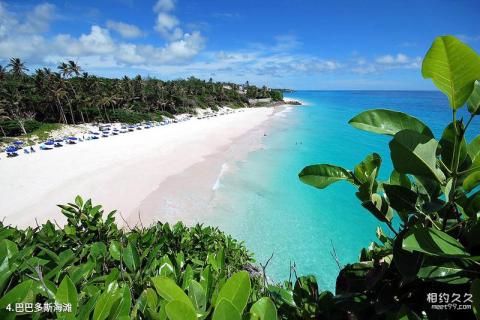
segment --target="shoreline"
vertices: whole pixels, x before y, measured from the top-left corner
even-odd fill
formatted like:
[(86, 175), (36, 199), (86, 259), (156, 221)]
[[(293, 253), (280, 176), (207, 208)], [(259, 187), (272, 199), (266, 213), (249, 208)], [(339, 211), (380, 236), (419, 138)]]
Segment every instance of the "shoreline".
[(230, 144), (223, 146), (200, 162), (194, 164), (179, 174), (169, 177), (162, 182), (157, 189), (144, 199), (132, 214), (126, 220), (129, 226), (140, 224), (146, 226), (157, 221), (173, 223), (181, 221), (189, 227), (198, 223), (205, 223), (209, 207), (217, 189), (221, 186), (224, 175), (229, 174), (236, 169), (236, 163), (245, 160), (249, 153), (259, 150), (263, 147), (263, 139), (269, 132), (270, 127), (276, 116), (291, 110), (295, 106), (283, 104), (275, 107), (270, 115), (263, 122), (232, 140)]
[[(127, 221), (138, 222), (133, 218), (146, 199), (158, 192), (161, 185), (171, 177), (177, 176), (228, 148), (240, 137), (257, 128), (270, 119), (277, 108), (259, 107), (242, 109), (244, 111), (204, 120), (195, 119), (170, 126), (156, 128), (113, 137), (96, 142), (83, 142), (71, 147), (60, 148), (54, 151), (39, 152), (34, 155), (24, 156), (0, 162), (0, 174), (4, 182), (0, 184), (0, 193), (7, 201), (0, 202), (0, 210), (5, 218), (4, 223), (23, 227), (45, 222), (50, 219), (62, 224), (66, 221), (56, 205), (71, 202), (77, 194), (98, 204), (103, 204), (105, 213), (118, 208), (117, 221), (122, 224), (121, 214)], [(176, 220), (184, 220), (182, 215)], [(163, 217), (155, 217), (157, 221)], [(200, 176), (198, 182), (202, 184)]]

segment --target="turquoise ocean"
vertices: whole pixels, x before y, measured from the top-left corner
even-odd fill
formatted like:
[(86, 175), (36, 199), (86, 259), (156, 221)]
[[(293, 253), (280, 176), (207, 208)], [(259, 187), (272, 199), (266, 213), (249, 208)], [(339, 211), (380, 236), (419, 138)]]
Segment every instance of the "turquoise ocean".
[[(217, 199), (208, 223), (219, 227), (236, 238), (242, 240), (254, 254), (257, 262), (265, 263), (273, 252), (273, 258), (267, 268), (267, 276), (278, 282), (288, 279), (290, 275), (290, 264), (295, 263), (298, 275), (314, 274), (317, 278), (320, 288), (334, 291), (336, 276), (339, 270), (331, 253), (333, 246), (341, 265), (357, 261), (360, 250), (376, 240), (375, 233), (376, 226), (382, 226), (386, 234), (388, 229), (361, 207), (354, 194), (355, 188), (347, 183), (337, 183), (322, 191), (305, 185), (299, 181), (298, 174), (304, 166), (317, 163), (332, 163), (351, 169), (369, 153), (376, 152), (382, 156), (383, 161), (380, 173), (381, 178), (389, 177), (392, 167), (388, 151), (389, 137), (377, 135), (358, 130), (348, 125), (348, 120), (364, 110), (376, 108), (384, 108), (405, 112), (417, 117), (430, 126), (439, 140), (444, 127), (452, 118), (447, 98), (440, 92), (419, 91), (298, 91), (285, 96), (304, 101), (307, 105), (295, 108), (272, 121), (272, 125), (263, 141), (263, 148), (248, 154), (247, 158), (236, 163), (236, 168), (222, 177), (221, 186), (216, 192)], [(470, 138), (480, 132), (480, 121), (475, 120), (470, 129)]]

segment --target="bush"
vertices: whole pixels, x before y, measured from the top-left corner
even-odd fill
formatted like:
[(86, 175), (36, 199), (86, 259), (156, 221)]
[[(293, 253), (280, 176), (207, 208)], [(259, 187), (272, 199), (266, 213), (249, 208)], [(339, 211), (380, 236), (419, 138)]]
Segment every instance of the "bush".
[[(379, 226), (376, 232), (378, 240), (360, 252), (360, 262), (348, 265), (341, 271), (337, 279), (335, 300), (343, 302), (351, 314), (360, 319), (388, 318), (418, 319), (423, 315), (433, 319), (461, 318), (474, 317), (471, 309), (460, 310), (463, 306), (472, 307), (478, 318), (480, 310), (479, 223), (480, 205), (480, 134), (468, 143), (465, 135), (475, 117), (480, 114), (480, 80), (480, 57), (470, 48), (451, 35), (437, 38), (423, 61), (422, 71), (424, 76), (430, 78), (449, 99), (453, 121), (446, 126), (440, 139), (436, 140), (431, 130), (421, 121), (407, 114), (383, 109), (369, 110), (361, 113), (349, 121), (352, 126), (362, 130), (390, 136), (390, 154), (394, 169), (387, 181), (378, 181), (382, 160), (377, 153), (368, 154), (352, 171), (331, 164), (319, 164), (306, 167), (299, 174), (300, 179), (307, 184), (322, 189), (337, 181), (345, 180), (358, 188), (356, 195), (362, 206), (390, 230), (388, 235)], [(470, 114), (467, 121), (457, 120), (457, 110), (463, 107), (466, 102)], [(447, 307), (439, 312), (434, 308), (436, 304)], [(398, 228), (393, 224), (394, 218), (398, 221)]]
[[(186, 296), (178, 293), (183, 289), (196, 298), (187, 304), (195, 306), (195, 312), (209, 313), (213, 311), (215, 298), (224, 298), (235, 305), (239, 302), (233, 296), (237, 280), (245, 287), (240, 300), (244, 309), (249, 300), (250, 292), (258, 292), (258, 286), (254, 280), (252, 290), (249, 276), (241, 269), (253, 260), (251, 255), (242, 244), (214, 228), (198, 225), (189, 229), (180, 223), (173, 225), (157, 223), (147, 228), (139, 227), (126, 231), (118, 228), (114, 220), (114, 212), (109, 213), (105, 220), (101, 206), (94, 206), (90, 200), (85, 202), (78, 196), (74, 203), (60, 206), (69, 222), (60, 230), (50, 221), (39, 227), (21, 230), (0, 224), (0, 264), (2, 271), (0, 278), (0, 319), (14, 317), (14, 313), (9, 311), (19, 302), (41, 303), (56, 302), (71, 303), (75, 318), (87, 318), (102, 312), (107, 316), (121, 315), (139, 319), (155, 318), (160, 314), (175, 312), (175, 305), (168, 308), (168, 302), (179, 299), (185, 301)], [(51, 313), (36, 313), (42, 319), (51, 318)], [(226, 281), (231, 275), (233, 280)]]
[[(19, 125), (17, 121), (11, 120), (2, 120), (4, 121), (0, 121), (0, 124), (5, 132), (6, 135), (10, 137), (19, 136), (23, 134)], [(36, 130), (40, 128), (42, 124), (41, 122), (31, 119), (27, 120), (25, 120), (24, 125), (25, 129), (27, 133), (31, 133)]]
[(141, 122), (151, 120), (151, 116), (150, 115), (128, 110), (117, 109), (117, 110), (109, 112), (109, 117), (111, 121), (117, 121), (123, 123), (127, 123), (132, 124)]

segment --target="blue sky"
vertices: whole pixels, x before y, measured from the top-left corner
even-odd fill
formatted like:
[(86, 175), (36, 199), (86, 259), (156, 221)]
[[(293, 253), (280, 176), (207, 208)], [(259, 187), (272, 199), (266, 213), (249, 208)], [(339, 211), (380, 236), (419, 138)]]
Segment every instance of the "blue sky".
[(478, 25), (479, 0), (448, 1), (444, 0), (400, 1), (358, 1), (270, 0), (266, 1), (172, 0), (140, 1), (129, 0), (83, 1), (0, 1), (0, 64), (5, 65), (10, 57), (20, 57), (26, 61), (31, 70), (44, 65), (54, 67), (58, 62), (69, 59), (76, 60), (88, 73), (116, 77), (140, 74), (165, 79), (183, 78), (190, 76), (242, 83), (247, 80), (255, 84), (300, 89), (410, 89), (423, 90), (434, 89), (430, 81), (423, 80), (420, 73), (421, 59), (437, 35), (454, 34), (480, 52), (480, 29)]

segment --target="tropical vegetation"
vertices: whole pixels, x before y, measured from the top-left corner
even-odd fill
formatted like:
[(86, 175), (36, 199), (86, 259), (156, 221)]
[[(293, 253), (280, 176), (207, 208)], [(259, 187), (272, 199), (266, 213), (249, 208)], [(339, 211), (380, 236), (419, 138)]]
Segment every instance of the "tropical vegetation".
[(0, 66), (0, 134), (4, 136), (26, 134), (40, 127), (42, 123), (78, 124), (88, 122), (109, 122), (116, 121), (132, 123), (148, 120), (159, 120), (163, 117), (181, 113), (195, 113), (195, 108), (211, 108), (215, 110), (222, 106), (228, 106), (234, 108), (249, 106), (249, 99), (270, 98), (274, 101), (281, 101), (283, 97), (282, 91), (269, 89), (265, 86), (261, 88), (248, 84), (240, 85), (233, 83), (215, 82), (211, 79), (207, 81), (191, 77), (185, 80), (164, 81), (152, 78), (143, 78), (139, 75), (133, 78), (112, 79), (95, 76), (83, 71), (79, 65), (73, 61), (59, 63), (56, 71), (46, 68), (37, 69), (31, 74), (23, 61), (18, 58), (12, 58), (6, 67)]
[[(67, 220), (65, 226), (61, 227), (49, 221), (44, 224), (22, 230), (0, 223), (0, 319), (146, 319), (192, 320), (197, 319), (232, 320), (242, 319), (263, 320), (312, 318), (315, 314), (318, 289), (314, 277), (298, 277), (294, 285), (287, 281), (284, 285), (272, 285), (266, 276), (265, 269), (255, 266), (251, 253), (240, 243), (215, 228), (198, 225), (189, 228), (180, 223), (171, 226), (159, 222), (148, 227), (141, 226), (119, 228), (115, 222), (115, 210), (105, 215), (101, 206), (77, 197), (73, 203), (59, 206)], [(332, 297), (329, 293), (320, 296)]]
[[(448, 97), (452, 119), (437, 140), (429, 127), (418, 119), (404, 113), (383, 109), (369, 110), (361, 113), (350, 120), (350, 125), (361, 130), (391, 136), (389, 147), (393, 170), (385, 181), (380, 181), (379, 175), (382, 159), (378, 153), (369, 154), (352, 171), (332, 164), (318, 164), (305, 167), (299, 174), (300, 179), (305, 183), (320, 189), (338, 181), (347, 181), (357, 188), (356, 196), (363, 207), (388, 228), (388, 233), (380, 227), (375, 231), (379, 242), (374, 242), (360, 252), (360, 262), (345, 266), (337, 278), (336, 295), (351, 296), (349, 310), (359, 319), (387, 318), (416, 319), (423, 317), (436, 319), (465, 318), (473, 315), (471, 310), (434, 310), (430, 295), (461, 295), (458, 306), (473, 294), (473, 300), (466, 302), (480, 318), (480, 136), (476, 131), (473, 140), (467, 141), (466, 134), (472, 123), (480, 113), (480, 56), (465, 44), (451, 35), (436, 38), (423, 60), (422, 71), (423, 76), (430, 79)], [(468, 110), (468, 118), (457, 118), (458, 112), (466, 103)]]

